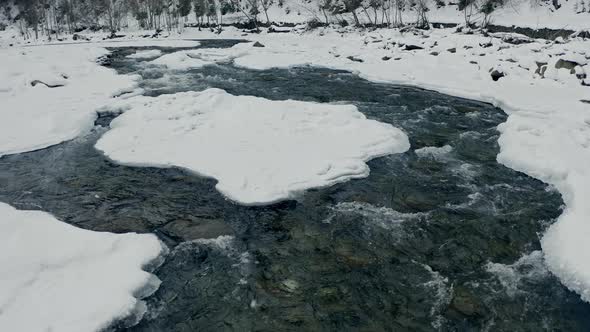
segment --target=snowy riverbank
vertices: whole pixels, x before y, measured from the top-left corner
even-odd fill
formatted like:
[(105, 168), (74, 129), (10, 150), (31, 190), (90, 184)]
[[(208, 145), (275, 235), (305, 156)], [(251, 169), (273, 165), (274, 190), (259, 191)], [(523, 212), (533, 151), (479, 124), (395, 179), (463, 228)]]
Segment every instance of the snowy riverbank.
[[(294, 33), (245, 35), (237, 29), (228, 28), (219, 35), (188, 29), (179, 38), (187, 39), (234, 38), (257, 41), (264, 47), (254, 47), (253, 43), (238, 45), (234, 48), (214, 52), (197, 50), (166, 55), (154, 63), (177, 69), (213, 64), (218, 61), (234, 60), (235, 65), (256, 69), (310, 65), (350, 70), (371, 81), (418, 86), (457, 96), (489, 102), (502, 108), (510, 115), (501, 127), (499, 162), (554, 185), (562, 194), (567, 206), (562, 216), (542, 237), (543, 252), (549, 269), (568, 287), (581, 295), (584, 300), (590, 301), (590, 245), (586, 240), (590, 233), (590, 208), (585, 202), (590, 190), (590, 123), (590, 87), (582, 85), (584, 72), (590, 73), (590, 41), (578, 39), (555, 42), (528, 39), (511, 35), (488, 36), (454, 33), (454, 29), (440, 29), (403, 33), (393, 30), (360, 31), (331, 29), (320, 29), (305, 33)], [(134, 77), (116, 75), (113, 71), (95, 64), (94, 59), (106, 54), (105, 45), (124, 46), (127, 42), (96, 44), (25, 47), (8, 47), (0, 50), (1, 71), (0, 98), (4, 107), (0, 111), (0, 155), (34, 150), (68, 140), (91, 129), (98, 107), (110, 104), (113, 96), (135, 90)], [(189, 46), (195, 42), (166, 40), (166, 46)], [(157, 39), (142, 39), (134, 43), (146, 46), (162, 43)], [(152, 160), (141, 160), (141, 164), (158, 164), (159, 160), (152, 156)], [(515, 39), (521, 39), (522, 44), (514, 45)]]

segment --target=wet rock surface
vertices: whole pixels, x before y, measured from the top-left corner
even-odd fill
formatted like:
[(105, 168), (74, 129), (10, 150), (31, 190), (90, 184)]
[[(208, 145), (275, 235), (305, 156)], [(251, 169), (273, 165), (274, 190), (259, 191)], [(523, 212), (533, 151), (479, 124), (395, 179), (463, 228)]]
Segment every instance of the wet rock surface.
[[(234, 94), (256, 95), (264, 98), (353, 103), (368, 117), (402, 128), (409, 136), (412, 147), (409, 152), (369, 161), (370, 177), (307, 192), (298, 199), (261, 207), (238, 206), (225, 199), (213, 188), (216, 182), (181, 170), (119, 166), (107, 160), (92, 147), (109, 123), (103, 120), (90, 135), (43, 150), (0, 158), (0, 200), (23, 209), (42, 209), (67, 222), (87, 229), (118, 232), (155, 232), (172, 250), (156, 273), (163, 282), (157, 292), (147, 299), (148, 312), (143, 320), (129, 331), (241, 331), (314, 330), (419, 331), (442, 330), (582, 330), (590, 324), (590, 307), (548, 273), (536, 278), (522, 277), (512, 284), (486, 268), (490, 262), (508, 266), (524, 255), (540, 248), (538, 238), (561, 212), (562, 201), (558, 193), (542, 183), (496, 163), (498, 125), (506, 120), (504, 112), (489, 105), (417, 89), (367, 82), (347, 72), (305, 67), (285, 70), (250, 71), (227, 64), (202, 67), (197, 70), (174, 72), (125, 57), (136, 50), (128, 48), (115, 51), (109, 65), (122, 73), (140, 74), (146, 94), (153, 95), (217, 87)], [(200, 47), (228, 47), (232, 42), (215, 41)], [(429, 153), (417, 153), (413, 150), (435, 146)]]

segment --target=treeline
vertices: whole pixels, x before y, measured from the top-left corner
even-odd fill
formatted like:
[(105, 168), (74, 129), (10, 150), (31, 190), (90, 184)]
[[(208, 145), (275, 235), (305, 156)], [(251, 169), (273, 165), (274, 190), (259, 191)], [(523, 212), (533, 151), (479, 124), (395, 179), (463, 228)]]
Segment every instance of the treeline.
[[(272, 23), (268, 10), (272, 5), (283, 7), (282, 0), (15, 0), (10, 4), (5, 5), (5, 17), (16, 12), (10, 19), (19, 26), (25, 38), (38, 37), (42, 34), (53, 38), (65, 33), (73, 33), (87, 29), (108, 29), (113, 34), (122, 28), (133, 26), (143, 29), (164, 30), (182, 30), (190, 15), (194, 15), (197, 26), (217, 27), (220, 32), (224, 16), (233, 13), (237, 13), (247, 20), (257, 30), (260, 22)], [(377, 26), (398, 27), (410, 24), (426, 29), (429, 25), (428, 14), (431, 8), (445, 6), (444, 0), (309, 0), (303, 3), (308, 5), (307, 11), (314, 16), (316, 24), (325, 24), (338, 23), (343, 25), (352, 24), (359, 25), (368, 24)], [(464, 12), (466, 25), (471, 25), (473, 16), (483, 17), (482, 24), (489, 23), (492, 12), (497, 8), (503, 5), (505, 0), (459, 0), (458, 8)], [(414, 12), (412, 22), (404, 22), (404, 12)]]

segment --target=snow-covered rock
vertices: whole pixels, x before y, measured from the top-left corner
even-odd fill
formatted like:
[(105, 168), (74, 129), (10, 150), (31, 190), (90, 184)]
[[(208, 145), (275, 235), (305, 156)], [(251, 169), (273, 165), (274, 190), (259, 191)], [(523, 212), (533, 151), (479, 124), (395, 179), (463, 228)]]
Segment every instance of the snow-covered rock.
[(157, 289), (160, 280), (141, 268), (163, 254), (163, 247), (154, 235), (102, 233), (83, 230), (59, 221), (49, 214), (38, 211), (19, 211), (4, 203), (0, 203), (0, 271), (0, 330), (36, 332), (47, 331), (73, 332), (102, 330), (114, 321), (130, 317), (132, 323), (140, 319), (145, 311), (145, 306), (137, 297), (148, 295)]
[(118, 107), (126, 112), (111, 123), (111, 129), (96, 143), (96, 147), (111, 159), (120, 163), (139, 166), (146, 165), (163, 167), (178, 166), (218, 180), (217, 189), (231, 199), (243, 204), (262, 204), (290, 198), (309, 188), (328, 186), (351, 179), (369, 176), (369, 168), (365, 162), (376, 157), (406, 151), (409, 147), (408, 136), (391, 125), (368, 119), (352, 105), (334, 105), (295, 101), (275, 101), (249, 96), (234, 96), (216, 88), (200, 92), (191, 92), (160, 96), (155, 98), (137, 97), (123, 101)]

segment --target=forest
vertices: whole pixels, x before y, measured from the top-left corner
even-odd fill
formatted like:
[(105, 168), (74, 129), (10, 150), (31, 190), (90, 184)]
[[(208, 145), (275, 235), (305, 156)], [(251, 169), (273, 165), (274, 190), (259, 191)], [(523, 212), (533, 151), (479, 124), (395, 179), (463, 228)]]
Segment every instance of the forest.
[[(260, 25), (268, 26), (278, 21), (269, 15), (269, 9), (273, 6), (283, 7), (283, 0), (15, 0), (2, 3), (4, 17), (11, 23), (17, 26), (25, 38), (37, 38), (41, 35), (58, 38), (62, 34), (71, 34), (87, 29), (95, 31), (100, 30), (108, 30), (113, 34), (123, 28), (134, 27), (147, 30), (182, 30), (189, 20), (199, 27), (206, 26), (221, 31), (226, 16), (237, 17), (257, 30)], [(446, 5), (443, 0), (306, 0), (302, 3), (315, 18), (311, 20), (310, 25), (325, 25), (333, 23), (344, 25), (365, 25), (385, 27), (401, 27), (408, 24), (421, 28), (429, 28), (428, 12), (434, 8), (439, 8)], [(479, 24), (486, 26), (493, 11), (505, 4), (505, 0), (458, 0), (457, 9), (463, 11), (466, 25), (472, 25), (471, 18), (476, 15), (483, 18)], [(403, 11), (414, 11), (416, 20), (405, 22), (402, 15)]]

